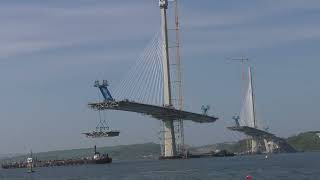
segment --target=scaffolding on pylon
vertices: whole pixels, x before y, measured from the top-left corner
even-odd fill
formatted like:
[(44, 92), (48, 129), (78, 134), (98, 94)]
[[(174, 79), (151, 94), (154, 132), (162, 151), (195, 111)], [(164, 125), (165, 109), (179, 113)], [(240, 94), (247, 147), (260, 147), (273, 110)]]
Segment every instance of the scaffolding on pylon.
[[(173, 105), (176, 109), (181, 110), (183, 109), (183, 105), (182, 80), (181, 59), (180, 54), (180, 26), (179, 21), (178, 4), (178, 0), (174, 0), (173, 2), (174, 6), (173, 13), (174, 19), (173, 23), (175, 27), (170, 30), (174, 30), (175, 41), (171, 48), (174, 48), (175, 52), (175, 58), (174, 56), (175, 62), (171, 62), (171, 66), (174, 66), (174, 72), (170, 72), (174, 74), (174, 80), (173, 80), (171, 85), (171, 89), (175, 90), (174, 96), (175, 94), (175, 97), (171, 100), (174, 101)], [(184, 144), (184, 133), (183, 120), (179, 119), (174, 121), (174, 131), (176, 142), (177, 155), (182, 155), (185, 153)], [(164, 152), (164, 132), (165, 134), (164, 126), (163, 122), (160, 122), (160, 130), (159, 135), (161, 150), (161, 154), (165, 153)]]

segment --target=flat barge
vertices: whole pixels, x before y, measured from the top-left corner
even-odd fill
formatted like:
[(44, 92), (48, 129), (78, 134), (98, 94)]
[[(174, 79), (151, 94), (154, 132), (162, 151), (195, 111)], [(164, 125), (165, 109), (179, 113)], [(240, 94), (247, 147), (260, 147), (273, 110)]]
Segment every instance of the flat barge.
[[(64, 166), (73, 166), (77, 165), (94, 164), (103, 164), (112, 163), (112, 158), (107, 154), (102, 154), (102, 155), (98, 152), (96, 150), (96, 145), (94, 148), (94, 153), (93, 157), (84, 158), (74, 159), (54, 160), (33, 160), (33, 167), (45, 167)], [(10, 163), (5, 163), (0, 166), (4, 169), (29, 168), (27, 167), (31, 164), (30, 163), (26, 162), (12, 162)]]
[(178, 159), (185, 159), (196, 158), (200, 158), (217, 157), (231, 157), (237, 155), (233, 153), (226, 150), (219, 150), (221, 151), (206, 153), (196, 154), (188, 153), (175, 156), (165, 157), (167, 156), (160, 156), (159, 159), (160, 160)]

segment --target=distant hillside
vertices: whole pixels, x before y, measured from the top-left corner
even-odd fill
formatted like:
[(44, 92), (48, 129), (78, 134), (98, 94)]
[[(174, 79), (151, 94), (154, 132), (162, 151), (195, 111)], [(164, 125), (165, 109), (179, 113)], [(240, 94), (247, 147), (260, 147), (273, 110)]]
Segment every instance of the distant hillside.
[(296, 150), (301, 151), (320, 151), (320, 137), (316, 134), (319, 133), (320, 133), (320, 131), (311, 131), (309, 132), (301, 133), (295, 136), (294, 136), (287, 138), (288, 143), (296, 149)]
[(14, 153), (10, 154), (11, 153), (7, 154), (0, 154), (0, 160), (3, 159), (15, 157), (22, 155), (23, 154), (18, 153)]
[[(127, 160), (144, 159), (146, 158), (151, 159), (158, 158), (160, 151), (160, 145), (153, 143), (147, 143), (143, 144), (125, 145), (106, 147), (97, 147), (97, 151), (101, 153), (107, 153), (115, 160)], [(76, 158), (91, 157), (93, 154), (93, 148), (86, 148), (84, 149), (78, 149), (64, 150), (44, 152), (38, 153), (34, 153), (34, 157), (38, 159), (44, 160), (55, 159), (71, 159)], [(15, 157), (3, 159), (2, 162), (7, 160), (12, 161), (25, 161), (27, 155), (20, 155)]]
[[(97, 150), (102, 153), (107, 153), (115, 160), (125, 160), (150, 159), (157, 159), (160, 154), (160, 145), (153, 143), (147, 143), (143, 144), (125, 145), (107, 147), (98, 147)], [(320, 131), (312, 131), (303, 133), (287, 138), (288, 143), (299, 151), (320, 151), (320, 137), (316, 134), (320, 132)], [(87, 148), (83, 149), (78, 149), (66, 150), (43, 152), (39, 153), (35, 153), (34, 156), (41, 160), (56, 159), (71, 159), (76, 158), (91, 157), (93, 153), (93, 148)], [(241, 140), (237, 142), (221, 143), (216, 144), (197, 147), (188, 147), (188, 149), (191, 153), (198, 154), (210, 152), (214, 151), (218, 149), (225, 149), (232, 152), (244, 152), (247, 148), (247, 144), (246, 140)], [(4, 159), (1, 161), (25, 161), (27, 155), (20, 155), (13, 157)]]
[(237, 142), (231, 142), (219, 143), (211, 145), (207, 145), (198, 147), (192, 147), (188, 150), (192, 153), (197, 154), (213, 152), (216, 150), (227, 150), (231, 152), (243, 152), (247, 150), (247, 148), (248, 144), (247, 144), (246, 140), (241, 140)]

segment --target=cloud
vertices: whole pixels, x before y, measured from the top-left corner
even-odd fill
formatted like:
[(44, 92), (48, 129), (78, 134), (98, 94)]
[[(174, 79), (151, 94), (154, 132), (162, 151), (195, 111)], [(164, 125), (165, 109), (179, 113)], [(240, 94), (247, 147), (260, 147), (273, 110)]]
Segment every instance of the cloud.
[(31, 4), (13, 4), (1, 6), (0, 11), (1, 17), (0, 22), (3, 26), (0, 30), (0, 43), (1, 53), (0, 58), (4, 58), (18, 55), (26, 53), (39, 52), (50, 49), (74, 47), (83, 45), (98, 44), (102, 42), (112, 43), (112, 41), (120, 41), (139, 40), (145, 38), (146, 32), (151, 32), (157, 30), (149, 24), (155, 23), (151, 18), (153, 16), (145, 16), (145, 14), (153, 14), (149, 3), (141, 3), (135, 4), (131, 3), (126, 5), (120, 4), (102, 4), (98, 5), (70, 7), (52, 7), (43, 5)]
[(189, 55), (205, 53), (231, 53), (248, 52), (248, 50), (277, 47), (279, 45), (294, 43), (301, 41), (315, 40), (320, 38), (320, 26), (315, 23), (319, 17), (313, 14), (314, 11), (320, 9), (320, 1), (308, 1), (309, 3), (298, 1), (285, 1), (260, 1), (249, 4), (245, 0), (242, 4), (236, 3), (226, 3), (226, 6), (217, 8), (213, 5), (211, 9), (202, 5), (192, 10), (187, 7), (183, 10), (188, 13), (182, 16), (181, 24), (182, 34), (184, 38), (182, 44), (183, 51)]
[(196, 28), (219, 27), (225, 26), (244, 25), (248, 25), (262, 21), (268, 18), (275, 18), (301, 12), (306, 12), (320, 9), (320, 2), (312, 0), (307, 1), (293, 0), (283, 0), (281, 1), (272, 0), (268, 1), (258, 1), (254, 2), (248, 1), (242, 1), (242, 4), (237, 3), (227, 2), (223, 5), (215, 6), (214, 3), (200, 3), (199, 7), (194, 8), (193, 6), (186, 6), (182, 13), (186, 18), (182, 18), (186, 28)]
[[(39, 3), (37, 0), (30, 3), (8, 3), (1, 6), (0, 11), (2, 28), (0, 30), (0, 58), (5, 58), (30, 53), (35, 53), (45, 51), (52, 49), (66, 49), (74, 47), (93, 46), (105, 43), (111, 44), (115, 41), (127, 41), (122, 45), (130, 44), (135, 41), (150, 38), (159, 25), (157, 3), (144, 0), (141, 1), (106, 2), (99, 1), (90, 3), (83, 1), (78, 2), (77, 4), (58, 1), (54, 3)], [(310, 1), (307, 3), (296, 0), (291, 1), (285, 0), (282, 1), (270, 1), (250, 3), (245, 1), (241, 4), (237, 3), (227, 3), (216, 6), (211, 2), (204, 2), (197, 6), (187, 3), (181, 3), (181, 17), (182, 31), (187, 32), (189, 36), (197, 42), (196, 38), (202, 41), (200, 46), (196, 45), (193, 49), (198, 48), (202, 50), (216, 46), (215, 49), (222, 49), (242, 46), (243, 40), (248, 41), (247, 45), (270, 45), (275, 43), (269, 42), (273, 33), (275, 42), (280, 34), (282, 37), (288, 37), (288, 34), (281, 35), (283, 29), (273, 29), (279, 33), (269, 31), (270, 27), (263, 27), (269, 30), (260, 29), (255, 27), (268, 18), (275, 18), (279, 16), (296, 12), (301, 12), (318, 9), (319, 1)], [(316, 29), (310, 34), (305, 34), (297, 33), (297, 37), (306, 36), (317, 35)], [(266, 39), (257, 38), (258, 34), (269, 34)], [(216, 42), (215, 44), (210, 43), (209, 40)], [(250, 34), (254, 38), (248, 37)], [(226, 27), (229, 29), (222, 29)]]
[(210, 53), (214, 52), (219, 53), (228, 53), (251, 50), (256, 49), (271, 48), (286, 44), (293, 43), (298, 43), (299, 41), (318, 40), (320, 39), (320, 26), (312, 24), (303, 26), (298, 25), (294, 25), (272, 26), (274, 27), (267, 26), (238, 28), (226, 29), (207, 31), (202, 31), (184, 32), (185, 36), (189, 38), (184, 40), (183, 48), (185, 53), (186, 51), (188, 54), (199, 53)]

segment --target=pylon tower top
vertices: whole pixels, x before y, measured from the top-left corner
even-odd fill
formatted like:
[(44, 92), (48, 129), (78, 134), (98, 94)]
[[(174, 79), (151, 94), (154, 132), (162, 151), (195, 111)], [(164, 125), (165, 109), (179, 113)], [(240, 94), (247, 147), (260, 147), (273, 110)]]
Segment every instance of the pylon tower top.
[(168, 7), (168, 0), (159, 0), (159, 5), (162, 10), (162, 8), (167, 9)]

